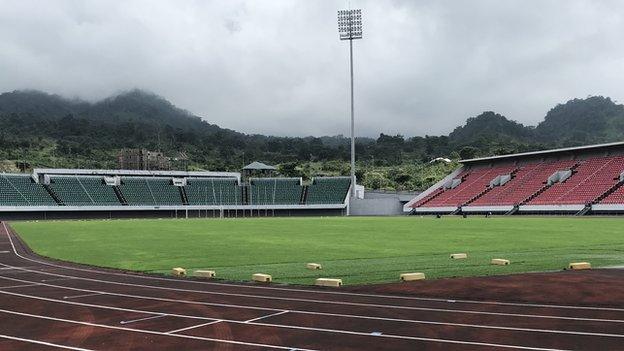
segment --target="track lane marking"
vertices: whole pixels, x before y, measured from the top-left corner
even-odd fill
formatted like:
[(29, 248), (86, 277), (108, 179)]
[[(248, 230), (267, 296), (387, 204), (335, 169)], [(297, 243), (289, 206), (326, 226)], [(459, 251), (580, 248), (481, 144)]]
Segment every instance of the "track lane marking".
[(219, 320), (215, 320), (210, 322), (200, 324), (187, 327), (169, 331), (164, 333), (168, 334), (171, 334), (185, 331), (210, 325), (222, 322), (224, 321), (220, 319)]
[[(299, 298), (282, 298), (260, 295), (253, 295), (190, 290), (186, 289), (168, 288), (137, 284), (109, 281), (89, 278), (77, 277), (73, 279), (97, 282), (114, 285), (130, 286), (150, 289), (175, 291), (189, 293), (206, 294), (233, 297), (241, 297), (311, 303), (364, 307), (398, 309), (437, 312), (470, 314), (485, 315), (504, 316), (528, 318), (572, 320), (579, 321), (592, 321), (618, 323), (624, 323), (624, 320), (577, 317), (572, 317), (551, 315), (522, 314), (518, 313), (494, 312), (473, 310), (451, 309), (428, 307), (402, 306), (379, 304), (372, 304), (338, 301), (332, 301), (314, 300)], [(55, 285), (40, 283), (44, 285), (81, 291), (136, 298), (189, 303), (211, 305), (225, 307), (247, 308), (251, 309), (280, 311), (284, 309), (255, 306), (201, 302), (190, 300), (183, 300), (165, 299), (154, 297), (124, 294), (87, 289), (81, 289)], [(66, 276), (61, 274), (38, 271), (20, 268), (25, 271), (33, 273), (56, 276)], [(290, 309), (291, 311), (304, 312), (312, 312), (308, 311)], [(8, 277), (0, 276), (0, 278), (12, 279)], [(0, 263), (0, 265), (6, 266), (6, 264)]]
[[(0, 309), (0, 313), (3, 313), (28, 317), (33, 318), (49, 320), (67, 323), (84, 325), (108, 329), (118, 330), (155, 335), (191, 339), (231, 344), (269, 348), (287, 350), (292, 350), (292, 347), (279, 346), (259, 343), (246, 342), (240, 341), (202, 337), (180, 334), (168, 334), (161, 332), (124, 327), (107, 325), (81, 321), (71, 320), (60, 318), (34, 314), (20, 312)], [(313, 349), (299, 349), (297, 350), (314, 351), (318, 351)]]
[(17, 288), (28, 287), (41, 285), (38, 283), (34, 283), (32, 284), (25, 284), (9, 286), (4, 286), (0, 287), (0, 289), (6, 289)]
[[(598, 333), (571, 331), (540, 329), (478, 325), (459, 323), (455, 323), (428, 321), (375, 317), (336, 314), (319, 312), (301, 312), (293, 310), (287, 312), (295, 313), (317, 315), (351, 318), (378, 320), (396, 322), (404, 322), (408, 323), (438, 325), (461, 327), (489, 329), (528, 332), (534, 332), (573, 335), (588, 336), (624, 338), (624, 335), (617, 334)], [(24, 294), (0, 291), (0, 294), (6, 294), (21, 297), (39, 300), (69, 304), (81, 306), (122, 311), (129, 312), (151, 314), (163, 314), (168, 316), (194, 319), (213, 320), (216, 318), (193, 316), (194, 315), (175, 314), (152, 311), (122, 308), (111, 306), (67, 301)], [(285, 324), (260, 323), (256, 322), (248, 322), (236, 320), (220, 319), (222, 322), (226, 322), (238, 324), (247, 324), (298, 329), (303, 327)], [(325, 331), (323, 328), (319, 331)]]
[[(386, 299), (393, 299), (423, 301), (430, 301), (448, 303), (459, 303), (485, 305), (494, 305), (543, 308), (591, 310), (624, 312), (624, 308), (619, 308), (588, 306), (546, 304), (524, 303), (520, 303), (496, 301), (482, 301), (461, 299), (435, 298), (393, 295), (354, 293), (306, 289), (282, 288), (277, 287), (246, 285), (231, 283), (218, 283), (202, 281), (184, 280), (177, 280), (136, 274), (132, 275), (107, 271), (59, 265), (23, 256), (18, 253), (4, 221), (2, 223), (5, 233), (9, 240), (13, 250), (14, 254), (20, 258), (43, 265), (69, 270), (73, 270), (106, 275), (118, 276), (127, 278), (132, 277), (143, 279), (172, 282), (181, 282), (185, 283), (215, 286), (228, 288), (231, 287), (292, 292), (333, 295), (340, 296), (351, 296)], [(164, 289), (176, 289), (174, 288), (169, 288), (161, 287)]]
[[(29, 317), (91, 326), (112, 329), (142, 333), (203, 340), (251, 346), (266, 347), (289, 350), (293, 350), (312, 351), (312, 349), (306, 349), (272, 345), (252, 343), (247, 342), (230, 340), (209, 338), (189, 335), (185, 334), (169, 334), (162, 332), (114, 326), (104, 325), (95, 323), (71, 320), (47, 316), (0, 309), (0, 313), (4, 313)], [(386, 334), (375, 337), (382, 337), (395, 339), (434, 342), (453, 344), (504, 348), (507, 349), (515, 349), (541, 351), (573, 351), (571, 350), (508, 345), (502, 344), (462, 341), (421, 337), (415, 337), (399, 336)], [(312, 331), (335, 332), (333, 329), (325, 329), (305, 327), (290, 327), (296, 329)], [(339, 332), (343, 334), (362, 336), (371, 336), (370, 333), (365, 332), (345, 331)], [(253, 324), (273, 327), (273, 325), (264, 323), (255, 323)]]
[(160, 314), (162, 315), (158, 315), (147, 317), (132, 320), (124, 321), (120, 321), (120, 323), (118, 323), (123, 325), (137, 322), (154, 319), (165, 317), (167, 317), (167, 315), (165, 314)]
[(0, 334), (0, 338), (31, 343), (41, 345), (49, 346), (63, 349), (81, 351), (93, 351), (90, 349), (82, 348), (63, 345), (52, 343), (47, 342), (38, 340), (23, 338)]
[(43, 279), (39, 281), (44, 282), (51, 282), (62, 281), (71, 280), (75, 278), (57, 278), (55, 279)]
[[(541, 349), (539, 348), (528, 348), (531, 349)], [(258, 324), (262, 325), (265, 323), (259, 323)], [(273, 326), (271, 325), (269, 324), (269, 326)], [(62, 288), (61, 286), (60, 288)]]
[[(38, 285), (62, 289), (105, 295), (123, 297), (148, 300), (160, 301), (176, 303), (181, 303), (201, 305), (220, 307), (248, 309), (252, 310), (267, 311), (284, 311), (282, 309), (267, 307), (230, 304), (205, 302), (201, 301), (154, 297), (142, 295), (138, 295), (119, 293), (72, 287), (45, 283), (38, 283)], [(10, 277), (0, 276), (0, 279), (3, 279), (21, 282), (29, 282), (31, 281)], [(624, 320), (620, 321), (624, 323)]]
[(68, 296), (63, 296), (63, 299), (67, 300), (68, 299), (72, 299), (86, 297), (93, 296), (104, 295), (101, 293), (91, 293), (87, 294), (78, 295)]
[(262, 316), (244, 321), (244, 323), (251, 323), (260, 320), (288, 313), (291, 311), (287, 310), (284, 310), (284, 311), (273, 313), (268, 315)]

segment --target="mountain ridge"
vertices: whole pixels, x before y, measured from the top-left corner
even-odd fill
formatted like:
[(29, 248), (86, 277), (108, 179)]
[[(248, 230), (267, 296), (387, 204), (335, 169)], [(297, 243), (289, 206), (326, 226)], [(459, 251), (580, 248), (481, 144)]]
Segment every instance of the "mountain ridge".
[[(31, 164), (58, 162), (66, 166), (114, 167), (115, 153), (122, 147), (141, 147), (160, 150), (170, 154), (181, 152), (189, 154), (193, 165), (199, 168), (224, 169), (236, 169), (246, 161), (259, 160), (275, 163), (329, 161), (347, 161), (349, 157), (349, 139), (343, 136), (303, 137), (279, 137), (244, 133), (219, 127), (153, 93), (133, 88), (95, 102), (67, 98), (34, 90), (12, 91), (0, 95), (0, 159), (8, 160), (26, 157)], [(394, 165), (406, 162), (425, 162), (434, 157), (443, 156), (457, 159), (536, 150), (545, 148), (607, 142), (624, 139), (624, 105), (616, 104), (609, 97), (591, 96), (584, 99), (573, 99), (555, 106), (546, 113), (544, 120), (535, 126), (526, 126), (493, 111), (486, 111), (470, 118), (447, 135), (406, 137), (380, 134), (378, 138), (357, 138), (357, 161), (385, 165)]]

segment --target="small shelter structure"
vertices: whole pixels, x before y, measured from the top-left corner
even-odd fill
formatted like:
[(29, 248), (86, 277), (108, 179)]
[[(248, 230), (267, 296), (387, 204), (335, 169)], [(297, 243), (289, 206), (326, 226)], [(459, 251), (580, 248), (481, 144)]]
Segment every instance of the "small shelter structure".
[(269, 165), (263, 163), (258, 161), (255, 161), (242, 168), (243, 178), (248, 179), (251, 177), (267, 177), (273, 176), (277, 172), (277, 168), (273, 166)]

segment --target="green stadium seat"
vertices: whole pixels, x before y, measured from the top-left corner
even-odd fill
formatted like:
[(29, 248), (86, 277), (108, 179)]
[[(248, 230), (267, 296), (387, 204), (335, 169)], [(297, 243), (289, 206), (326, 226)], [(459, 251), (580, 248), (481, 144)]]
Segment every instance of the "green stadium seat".
[(47, 191), (43, 185), (34, 182), (32, 178), (28, 175), (0, 174), (0, 206), (58, 206), (56, 202)]
[(187, 182), (185, 189), (189, 205), (221, 206), (224, 205), (242, 205), (241, 189), (236, 178), (187, 178)]
[(348, 193), (351, 182), (349, 177), (317, 177), (319, 178), (314, 178), (312, 184), (308, 186), (306, 201), (307, 204), (343, 204)]
[(50, 188), (65, 205), (70, 206), (117, 206), (121, 205), (112, 186), (105, 185), (102, 176), (50, 176)]
[(179, 189), (172, 184), (171, 178), (157, 177), (122, 177), (119, 188), (130, 206), (156, 206), (179, 205), (183, 205), (182, 198)]
[(295, 205), (300, 204), (303, 188), (300, 184), (300, 178), (256, 178), (250, 180), (250, 192), (248, 198), (248, 204), (253, 205)]

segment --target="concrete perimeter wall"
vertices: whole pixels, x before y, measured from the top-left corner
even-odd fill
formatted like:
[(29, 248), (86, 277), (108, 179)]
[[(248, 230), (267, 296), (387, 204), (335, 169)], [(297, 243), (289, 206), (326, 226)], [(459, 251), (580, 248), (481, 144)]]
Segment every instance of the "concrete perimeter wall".
[(366, 199), (359, 199), (351, 200), (350, 204), (351, 208), (351, 215), (356, 216), (384, 216), (403, 215), (403, 205), (397, 196), (393, 197), (389, 197)]

